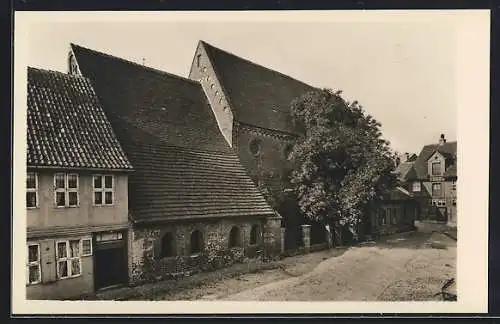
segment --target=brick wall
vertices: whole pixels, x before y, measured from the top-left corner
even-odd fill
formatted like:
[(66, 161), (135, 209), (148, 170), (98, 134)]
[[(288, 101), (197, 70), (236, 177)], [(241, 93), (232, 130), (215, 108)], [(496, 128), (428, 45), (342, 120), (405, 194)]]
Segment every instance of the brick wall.
[[(260, 249), (279, 254), (281, 248), (280, 221), (272, 219), (268, 221), (264, 218), (254, 218), (252, 219), (227, 219), (210, 221), (143, 226), (137, 225), (129, 229), (129, 275), (131, 283), (164, 279), (179, 276), (184, 276), (199, 272), (213, 270), (229, 266), (238, 262), (244, 262), (250, 258), (254, 258)], [(200, 253), (191, 253), (191, 235), (197, 229), (202, 235), (202, 248)], [(169, 256), (163, 256), (162, 238), (169, 232), (173, 239), (171, 246), (173, 253)], [(230, 233), (233, 227), (237, 227), (239, 231), (239, 244), (234, 247), (230, 247)], [(250, 244), (251, 229), (254, 224), (258, 228), (256, 244)]]

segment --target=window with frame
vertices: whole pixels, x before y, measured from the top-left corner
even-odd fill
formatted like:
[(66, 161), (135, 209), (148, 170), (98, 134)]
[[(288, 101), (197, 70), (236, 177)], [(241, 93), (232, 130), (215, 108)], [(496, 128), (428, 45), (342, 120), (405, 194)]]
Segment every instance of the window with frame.
[(57, 207), (77, 207), (79, 204), (79, 189), (78, 191), (79, 183), (78, 174), (72, 173), (56, 173), (54, 176), (55, 198), (55, 203)]
[(415, 192), (420, 192), (421, 190), (421, 183), (417, 181), (415, 181), (414, 183), (413, 181), (412, 187), (412, 191)]
[(40, 244), (28, 244), (27, 267), (27, 284), (36, 284), (41, 282), (41, 269), (40, 256), (41, 258), (40, 251)]
[(433, 175), (441, 175), (441, 162), (432, 162), (431, 167), (432, 176)]
[(32, 172), (28, 172), (27, 174), (26, 183), (26, 204), (27, 208), (34, 208), (38, 207), (38, 177), (37, 173)]
[(65, 241), (57, 241), (56, 243), (57, 273), (57, 277), (60, 279), (75, 277), (81, 275), (81, 240), (67, 240)]
[(114, 203), (115, 180), (113, 175), (93, 175), (93, 189), (94, 193), (93, 204), (96, 206), (113, 205)]
[(432, 195), (435, 196), (441, 196), (442, 192), (441, 191), (441, 183), (432, 183)]

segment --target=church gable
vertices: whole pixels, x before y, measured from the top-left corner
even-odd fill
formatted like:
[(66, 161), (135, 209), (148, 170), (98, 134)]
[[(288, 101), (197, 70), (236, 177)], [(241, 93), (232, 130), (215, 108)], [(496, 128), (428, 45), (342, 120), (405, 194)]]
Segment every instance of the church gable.
[(219, 78), (208, 55), (201, 41), (199, 42), (194, 56), (189, 75), (189, 79), (199, 82), (201, 85), (209, 102), (216, 119), (219, 128), (229, 146), (233, 147), (234, 143), (234, 129), (234, 118), (230, 103), (225, 91), (220, 83)]

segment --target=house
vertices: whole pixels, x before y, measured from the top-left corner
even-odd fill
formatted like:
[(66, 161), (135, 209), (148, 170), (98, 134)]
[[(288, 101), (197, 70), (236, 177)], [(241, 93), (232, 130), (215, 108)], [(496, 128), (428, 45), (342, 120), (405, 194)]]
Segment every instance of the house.
[(457, 217), (456, 201), (457, 197), (457, 141), (450, 142), (446, 141), (445, 135), (442, 133), (437, 143), (425, 145), (418, 156), (414, 163), (412, 172), (407, 176), (407, 180), (411, 187), (410, 189), (412, 193), (420, 203), (420, 220), (443, 222), (456, 227)]
[[(294, 141), (298, 135), (295, 129), (290, 111), (291, 101), (314, 89), (312, 86), (218, 48), (203, 41), (199, 41), (193, 59), (188, 78), (200, 82), (207, 97), (221, 133), (228, 144), (238, 156), (241, 162), (255, 183), (265, 184), (271, 188), (278, 201), (273, 207), (283, 216), (286, 229), (286, 248), (294, 248), (302, 244), (301, 225), (307, 221), (302, 217), (295, 200), (287, 195), (288, 179), (291, 166), (290, 154)], [(326, 236), (323, 226), (312, 226), (311, 234), (314, 241), (319, 230), (320, 240), (324, 241)]]
[(27, 233), (26, 288), (27, 299), (59, 299), (92, 292), (96, 289), (128, 281), (127, 260), (128, 214), (128, 179), (133, 167), (121, 147), (88, 79), (83, 77), (29, 67), (27, 73), (27, 162), (26, 185)]
[(415, 200), (413, 194), (402, 187), (398, 186), (390, 191), (384, 198), (380, 206), (371, 213), (370, 226), (371, 224), (370, 233), (376, 236), (387, 235), (413, 230), (415, 229), (414, 221), (418, 218), (419, 208), (418, 201)]
[(189, 275), (193, 273), (227, 266), (263, 254), (272, 256), (281, 252), (281, 219), (267, 203), (235, 153), (220, 131), (210, 104), (211, 97), (205, 93), (199, 82), (164, 72), (77, 45), (71, 44), (68, 60), (70, 74), (82, 75), (90, 79), (104, 110), (110, 121), (119, 141), (134, 167), (135, 172), (129, 178), (129, 275), (131, 284), (168, 277)]

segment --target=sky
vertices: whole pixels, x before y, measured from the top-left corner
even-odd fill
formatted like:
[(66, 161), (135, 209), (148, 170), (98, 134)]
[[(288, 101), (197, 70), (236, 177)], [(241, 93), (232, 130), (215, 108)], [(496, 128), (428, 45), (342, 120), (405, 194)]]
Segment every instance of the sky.
[(344, 98), (359, 101), (366, 111), (381, 122), (383, 136), (390, 141), (393, 149), (400, 152), (419, 153), (423, 145), (437, 142), (442, 132), (450, 142), (457, 139), (457, 116), (455, 83), (456, 63), (454, 59), (455, 49), (455, 23), (450, 17), (421, 20), (389, 19), (358, 20), (326, 19), (263, 19), (257, 20), (244, 17), (240, 19), (210, 19), (209, 13), (196, 19), (153, 19), (147, 20), (95, 18), (91, 12), (74, 20), (46, 19), (30, 25), (27, 35), (29, 42), (28, 66), (67, 72), (67, 59), (69, 44), (73, 43), (139, 63), (168, 72), (187, 77), (197, 43), (201, 40), (259, 64), (278, 71), (317, 87), (342, 90)]

